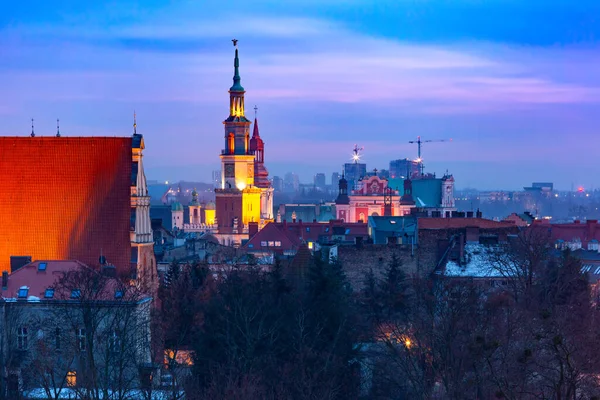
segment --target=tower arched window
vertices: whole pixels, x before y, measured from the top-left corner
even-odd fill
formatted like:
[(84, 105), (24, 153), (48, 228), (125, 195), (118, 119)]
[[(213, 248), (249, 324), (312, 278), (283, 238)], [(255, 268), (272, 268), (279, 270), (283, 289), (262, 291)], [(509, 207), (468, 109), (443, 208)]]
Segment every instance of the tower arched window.
[(234, 135), (233, 133), (229, 133), (228, 138), (228, 148), (229, 154), (233, 154), (234, 152), (235, 143), (234, 140)]
[(360, 221), (365, 222), (365, 214), (361, 212), (359, 215), (359, 220), (362, 220)]

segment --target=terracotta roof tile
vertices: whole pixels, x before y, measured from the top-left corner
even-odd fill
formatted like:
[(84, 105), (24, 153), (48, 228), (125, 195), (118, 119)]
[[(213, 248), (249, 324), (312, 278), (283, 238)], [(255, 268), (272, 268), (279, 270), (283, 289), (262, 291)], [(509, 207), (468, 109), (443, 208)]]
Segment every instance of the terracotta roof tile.
[(2, 188), (0, 192), (0, 215), (3, 225), (0, 235), (0, 270), (6, 271), (10, 269), (10, 256), (31, 256), (33, 260), (48, 259), (77, 259), (89, 265), (96, 265), (101, 250), (109, 262), (117, 266), (120, 270), (129, 269), (130, 253), (130, 181), (132, 170), (132, 139), (128, 137), (119, 138), (105, 137), (0, 137), (0, 176)]

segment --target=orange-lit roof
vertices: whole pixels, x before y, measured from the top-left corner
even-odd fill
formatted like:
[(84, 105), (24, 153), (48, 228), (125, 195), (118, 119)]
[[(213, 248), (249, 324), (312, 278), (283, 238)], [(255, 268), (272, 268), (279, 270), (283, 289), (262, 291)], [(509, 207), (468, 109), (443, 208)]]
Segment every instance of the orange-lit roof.
[(2, 224), (0, 231), (0, 271), (10, 270), (10, 256), (31, 256), (33, 260), (48, 259), (76, 259), (90, 266), (97, 265), (100, 252), (121, 271), (128, 270), (131, 254), (129, 231), (131, 210), (130, 199), (130, 182), (132, 170), (131, 138), (87, 137), (0, 137), (0, 220)]

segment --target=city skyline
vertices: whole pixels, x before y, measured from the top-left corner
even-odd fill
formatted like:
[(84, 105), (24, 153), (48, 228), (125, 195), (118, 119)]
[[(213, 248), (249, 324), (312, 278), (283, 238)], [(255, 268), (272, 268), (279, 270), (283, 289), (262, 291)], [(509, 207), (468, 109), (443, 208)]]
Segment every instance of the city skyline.
[(0, 17), (3, 58), (0, 67), (5, 97), (0, 102), (0, 115), (4, 123), (0, 135), (28, 135), (30, 118), (34, 117), (37, 136), (55, 135), (56, 118), (60, 118), (62, 136), (124, 136), (132, 133), (133, 109), (138, 112), (138, 131), (145, 135), (147, 146), (145, 161), (149, 179), (210, 181), (223, 145), (222, 122), (227, 115), (227, 88), (231, 85), (232, 60), (231, 37), (239, 39), (241, 80), (247, 91), (247, 117), (252, 118), (255, 103), (265, 144), (265, 162), (271, 177), (295, 170), (303, 182), (311, 182), (314, 173), (339, 171), (350, 158), (354, 143), (365, 147), (363, 159), (369, 170), (387, 168), (390, 160), (417, 156), (416, 146), (407, 143), (420, 135), (425, 139), (453, 138), (453, 142), (424, 144), (425, 171), (441, 174), (447, 170), (455, 175), (458, 188), (515, 189), (536, 181), (553, 181), (558, 189), (594, 186), (597, 169), (594, 162), (596, 120), (593, 116), (600, 100), (597, 43), (600, 26), (591, 18), (600, 6), (590, 1), (543, 3), (539, 1), (479, 4), (470, 1), (429, 3), (383, 2), (381, 8), (364, 9), (358, 2), (333, 2), (326, 5), (310, 1), (294, 8), (274, 2), (232, 5), (179, 3), (166, 5), (158, 2), (83, 5), (77, 2), (22, 4), (10, 4), (10, 12)]

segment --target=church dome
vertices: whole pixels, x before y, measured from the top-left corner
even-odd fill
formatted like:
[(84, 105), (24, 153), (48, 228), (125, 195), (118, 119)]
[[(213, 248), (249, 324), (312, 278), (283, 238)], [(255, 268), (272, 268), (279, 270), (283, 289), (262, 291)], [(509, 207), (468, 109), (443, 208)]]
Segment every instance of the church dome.
[(183, 211), (183, 206), (182, 204), (178, 202), (174, 202), (173, 204), (172, 202), (172, 211)]
[(208, 210), (215, 210), (216, 206), (215, 208), (215, 203), (212, 201), (211, 201), (207, 203), (206, 208)]

